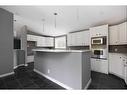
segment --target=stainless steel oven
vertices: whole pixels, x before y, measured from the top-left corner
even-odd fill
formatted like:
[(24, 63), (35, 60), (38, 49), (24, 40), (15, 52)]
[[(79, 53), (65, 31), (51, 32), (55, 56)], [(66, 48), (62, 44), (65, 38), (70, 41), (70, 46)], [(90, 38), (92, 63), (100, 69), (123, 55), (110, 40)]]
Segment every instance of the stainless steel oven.
[(92, 38), (91, 39), (91, 44), (94, 45), (105, 45), (106, 43), (106, 37), (94, 37)]
[(106, 49), (92, 49), (92, 58), (103, 59), (107, 59), (107, 53)]

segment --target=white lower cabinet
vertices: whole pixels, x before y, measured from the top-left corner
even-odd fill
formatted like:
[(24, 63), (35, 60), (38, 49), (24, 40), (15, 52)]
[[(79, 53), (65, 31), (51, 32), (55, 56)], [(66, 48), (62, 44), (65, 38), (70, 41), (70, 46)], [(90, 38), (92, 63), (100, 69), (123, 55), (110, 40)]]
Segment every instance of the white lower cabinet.
[(125, 79), (125, 70), (126, 56), (125, 55), (117, 53), (109, 53), (109, 72), (123, 79)]
[(99, 59), (91, 58), (91, 70), (94, 71), (108, 74), (108, 60)]
[(124, 69), (125, 73), (125, 82), (127, 85), (127, 61), (126, 59), (125, 71)]

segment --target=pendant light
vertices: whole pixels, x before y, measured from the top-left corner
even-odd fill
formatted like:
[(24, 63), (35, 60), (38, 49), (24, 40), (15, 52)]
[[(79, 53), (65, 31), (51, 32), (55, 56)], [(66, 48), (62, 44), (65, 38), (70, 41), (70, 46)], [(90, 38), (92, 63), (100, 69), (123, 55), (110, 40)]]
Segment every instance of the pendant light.
[(43, 32), (44, 34), (45, 26), (45, 19), (42, 19), (43, 25)]
[(59, 14), (55, 13), (54, 14), (54, 27), (56, 30), (57, 25), (56, 27), (56, 16)]

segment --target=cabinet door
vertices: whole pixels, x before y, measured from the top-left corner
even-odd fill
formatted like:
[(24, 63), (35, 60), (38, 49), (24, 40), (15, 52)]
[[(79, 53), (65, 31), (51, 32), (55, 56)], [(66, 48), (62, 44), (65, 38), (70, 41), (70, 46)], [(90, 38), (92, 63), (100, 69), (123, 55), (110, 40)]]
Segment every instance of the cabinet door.
[(85, 46), (86, 44), (86, 46), (90, 45), (90, 35), (89, 31), (82, 31), (80, 32), (72, 33), (67, 35), (67, 45), (70, 46)]
[(109, 56), (109, 72), (118, 76), (122, 78), (124, 77), (124, 70), (123, 57), (121, 54), (115, 53), (110, 53)]
[(97, 59), (91, 58), (91, 70), (98, 72), (99, 72), (103, 73), (108, 74), (108, 60)]
[(67, 46), (71, 46), (71, 34), (68, 34), (67, 37)]
[(77, 34), (73, 33), (71, 35), (71, 46), (77, 46), (77, 40), (76, 42), (77, 38), (76, 40), (76, 35)]
[(71, 33), (69, 34), (68, 34), (67, 38), (67, 42), (68, 46), (75, 46), (76, 44), (76, 34), (75, 33)]
[(109, 74), (108, 73), (108, 60), (104, 60), (100, 59), (100, 68), (99, 69), (101, 73)]
[(54, 45), (54, 43), (53, 38), (49, 37), (45, 37), (46, 41), (45, 42), (47, 47), (53, 47)]
[(82, 45), (85, 46), (89, 46), (90, 44), (90, 32), (88, 31), (83, 31), (81, 35), (82, 41)]
[(99, 26), (90, 28), (90, 36), (93, 37), (106, 36), (108, 35), (108, 25), (101, 25), (103, 26)]
[(33, 41), (37, 41), (38, 36), (33, 36)]
[(94, 71), (98, 71), (99, 65), (99, 63), (96, 59), (92, 58), (91, 59), (91, 70)]
[(43, 37), (38, 37), (37, 42), (37, 46), (41, 47), (45, 45), (45, 43), (43, 42), (45, 42)]
[(27, 40), (30, 41), (37, 41), (37, 36), (31, 35), (27, 35)]
[(77, 46), (83, 46), (83, 45), (82, 32), (73, 33), (75, 34), (75, 41), (74, 45)]
[(50, 42), (49, 43), (52, 48), (54, 45), (54, 38), (51, 38), (50, 36), (49, 40)]
[(127, 55), (126, 57), (126, 62), (124, 64), (124, 79), (127, 85)]
[(122, 44), (127, 44), (127, 22), (125, 22), (117, 26), (120, 28), (118, 28), (119, 30), (119, 43)]
[(118, 43), (118, 25), (114, 25), (116, 26), (110, 26), (109, 29), (109, 44), (112, 45), (117, 45)]
[(31, 35), (27, 35), (27, 41), (31, 41)]

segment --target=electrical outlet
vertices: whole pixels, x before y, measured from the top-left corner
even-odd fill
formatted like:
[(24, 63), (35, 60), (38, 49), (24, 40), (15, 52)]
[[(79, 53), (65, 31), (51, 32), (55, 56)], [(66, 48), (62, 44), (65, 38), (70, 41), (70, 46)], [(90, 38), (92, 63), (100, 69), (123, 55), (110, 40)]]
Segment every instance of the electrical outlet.
[(25, 64), (25, 66), (28, 66), (28, 64)]
[(115, 48), (115, 52), (119, 51), (117, 50), (119, 49)]
[(48, 69), (48, 75), (50, 73), (50, 69)]

